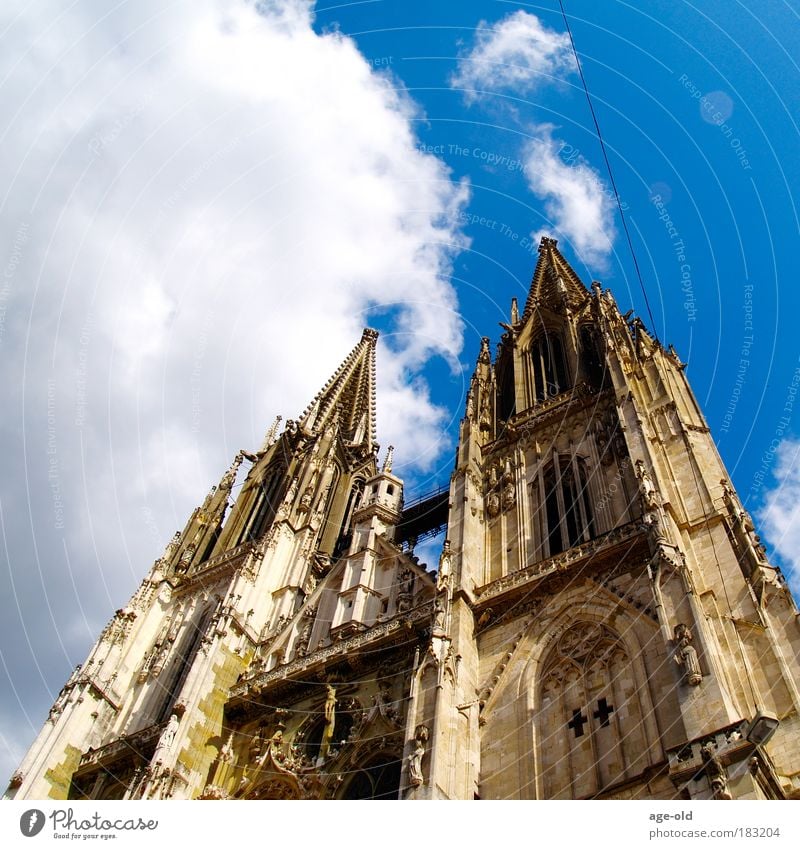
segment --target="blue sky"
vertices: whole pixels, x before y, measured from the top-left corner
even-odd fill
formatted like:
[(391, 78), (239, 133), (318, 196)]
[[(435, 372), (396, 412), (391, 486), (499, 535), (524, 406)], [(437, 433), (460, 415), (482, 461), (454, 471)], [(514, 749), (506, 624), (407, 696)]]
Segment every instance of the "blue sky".
[[(122, 4), (114, 8), (84, 0), (64, 9), (45, 2), (8, 2), (0, 13), (2, 118), (0, 343), (6, 390), (0, 494), (3, 546), (1, 641), (0, 773), (13, 770), (66, 677), (239, 448), (257, 446), (274, 415), (296, 416), (368, 325), (380, 328), (379, 440), (396, 446), (395, 469), (417, 493), (448, 480), (457, 425), (481, 335), (497, 340), (512, 297), (525, 298), (541, 233), (552, 234), (583, 280), (599, 279), (651, 326), (584, 94), (568, 48), (558, 4), (378, 2), (309, 6), (299, 0), (254, 5), (243, 0)], [(794, 2), (568, 2), (567, 12), (611, 161), (659, 338), (677, 348), (740, 497), (756, 516), (777, 559), (789, 572), (800, 546), (797, 523), (800, 356), (794, 271), (798, 237), (800, 3)]]

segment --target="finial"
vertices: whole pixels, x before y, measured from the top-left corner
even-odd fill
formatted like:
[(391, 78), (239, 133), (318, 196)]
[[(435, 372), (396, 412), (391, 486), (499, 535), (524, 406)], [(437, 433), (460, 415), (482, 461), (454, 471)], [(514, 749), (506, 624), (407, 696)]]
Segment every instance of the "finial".
[(479, 362), (487, 364), (491, 362), (490, 345), (490, 341), (489, 337), (483, 337), (481, 340), (481, 347), (478, 359)]
[(270, 427), (266, 435), (260, 451), (264, 452), (276, 441), (279, 425), (282, 419), (282, 415), (277, 415), (274, 421)]
[(394, 446), (390, 445), (387, 450), (386, 457), (382, 469), (383, 473), (391, 473), (392, 469)]
[(379, 333), (375, 330), (371, 328), (364, 328), (362, 334), (362, 341), (369, 340), (377, 340)]
[(511, 304), (511, 312), (510, 316), (511, 320), (511, 324), (514, 325), (519, 322), (519, 315), (518, 302), (516, 297), (512, 297)]
[(556, 248), (558, 243), (557, 240), (550, 237), (542, 237), (538, 250), (540, 254), (549, 248)]
[(235, 481), (237, 473), (243, 459), (243, 454), (241, 451), (236, 454), (232, 463), (228, 470), (223, 475), (220, 481), (219, 489), (229, 491), (232, 487)]

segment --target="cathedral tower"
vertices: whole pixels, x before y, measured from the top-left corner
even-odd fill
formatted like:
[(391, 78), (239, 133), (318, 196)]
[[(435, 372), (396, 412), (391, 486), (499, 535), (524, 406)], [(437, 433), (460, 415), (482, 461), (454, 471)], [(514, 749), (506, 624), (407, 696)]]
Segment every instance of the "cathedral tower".
[(663, 349), (638, 320), (621, 315), (611, 293), (595, 282), (587, 291), (551, 239), (543, 239), (528, 299), (521, 314), (515, 300), (494, 361), (484, 338), (469, 393), (450, 493), (447, 641), (459, 662), (458, 675), (437, 694), (436, 709), (415, 719), (436, 729), (425, 795), (432, 798), (780, 798), (800, 792), (798, 611), (780, 573), (768, 563), (750, 519), (735, 494), (676, 352)]
[[(406, 503), (390, 449), (379, 466), (375, 436), (375, 332), (369, 330), (298, 421), (273, 426), (258, 453), (241, 452), (149, 573), (127, 606), (115, 614), (86, 661), (69, 679), (7, 793), (18, 798), (399, 798), (404, 799), (775, 798), (800, 797), (800, 642), (798, 611), (780, 572), (769, 564), (750, 518), (735, 494), (675, 350), (666, 349), (597, 282), (586, 288), (550, 239), (543, 239), (528, 298), (521, 312), (515, 298), (494, 358), (485, 337), (472, 376), (449, 489)], [(447, 529), (436, 572), (413, 555), (416, 541)]]

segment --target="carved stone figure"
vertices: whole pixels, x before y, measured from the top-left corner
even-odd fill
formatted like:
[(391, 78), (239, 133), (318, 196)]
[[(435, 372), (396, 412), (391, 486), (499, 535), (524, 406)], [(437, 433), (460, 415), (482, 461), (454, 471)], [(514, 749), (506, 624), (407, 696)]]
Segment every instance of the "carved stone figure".
[(652, 509), (659, 506), (658, 494), (652, 479), (646, 469), (643, 461), (640, 459), (635, 462), (636, 475), (640, 483), (640, 490), (645, 508)]
[(425, 752), (425, 745), (428, 739), (429, 734), (427, 726), (423, 725), (418, 725), (415, 732), (414, 743), (414, 748), (407, 758), (408, 762), (409, 782), (411, 787), (416, 787), (424, 784), (424, 778), (422, 770), (422, 762)]
[(449, 586), (449, 582), (451, 571), (451, 561), (450, 540), (445, 540), (442, 553), (440, 557), (437, 578), (437, 590), (441, 591)]
[(180, 721), (176, 713), (172, 713), (167, 724), (162, 733), (157, 743), (151, 763), (155, 765), (162, 763), (164, 759), (169, 753), (176, 736)]
[(328, 755), (333, 737), (335, 722), (336, 694), (335, 688), (331, 685), (327, 685), (327, 694), (324, 706), (324, 714), (325, 724), (322, 735), (319, 759), (321, 761), (325, 759)]
[(700, 753), (704, 764), (704, 769), (712, 791), (713, 798), (721, 800), (729, 800), (732, 798), (728, 787), (728, 780), (726, 771), (718, 757), (712, 745), (707, 743), (701, 747)]
[(684, 670), (684, 681), (691, 686), (699, 685), (702, 680), (702, 674), (696, 650), (691, 644), (693, 637), (690, 627), (683, 623), (679, 623), (674, 629), (675, 655), (675, 660)]
[(496, 491), (492, 491), (487, 496), (486, 501), (487, 511), (492, 518), (496, 517), (500, 512), (500, 499)]
[(302, 657), (307, 654), (312, 631), (312, 622), (308, 621), (299, 633), (295, 649), (295, 656)]
[(438, 593), (434, 601), (433, 622), (433, 629), (434, 633), (444, 634), (444, 630), (446, 613), (446, 609), (445, 605), (446, 597), (446, 593)]
[(504, 510), (512, 508), (516, 502), (516, 488), (514, 482), (514, 478), (508, 458), (505, 464), (502, 480), (502, 506)]

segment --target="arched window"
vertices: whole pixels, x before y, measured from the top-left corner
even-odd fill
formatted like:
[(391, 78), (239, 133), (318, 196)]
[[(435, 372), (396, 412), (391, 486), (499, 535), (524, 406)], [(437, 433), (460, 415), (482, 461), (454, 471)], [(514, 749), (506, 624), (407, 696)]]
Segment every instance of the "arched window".
[(535, 722), (541, 785), (544, 799), (589, 798), (608, 787), (639, 775), (648, 766), (647, 743), (643, 714), (629, 656), (621, 639), (609, 629), (597, 622), (576, 622), (563, 633), (542, 665)]
[(237, 544), (248, 541), (256, 541), (265, 533), (276, 511), (281, 494), (280, 490), (284, 475), (284, 469), (276, 469), (267, 473), (258, 488), (258, 492), (251, 511), (249, 520), (245, 524)]
[(586, 380), (593, 388), (599, 388), (603, 385), (605, 378), (605, 364), (599, 352), (596, 331), (592, 326), (584, 324), (580, 328), (579, 335), (582, 361)]
[(348, 549), (352, 536), (352, 530), (351, 526), (353, 513), (358, 506), (365, 488), (365, 480), (358, 478), (353, 481), (345, 510), (343, 515), (338, 537), (334, 550), (334, 557), (338, 557)]
[(196, 620), (187, 622), (185, 626), (185, 631), (167, 664), (154, 685), (159, 689), (160, 706), (155, 717), (155, 722), (162, 722), (169, 716), (190, 671), (198, 652), (213, 611), (210, 605)]
[(384, 758), (375, 761), (354, 773), (340, 798), (354, 800), (378, 799), (393, 800), (398, 798), (400, 783), (401, 763), (399, 759)]
[(500, 374), (499, 381), (499, 416), (503, 421), (507, 421), (516, 411), (516, 406), (514, 372), (514, 365), (512, 356), (507, 356), (504, 362), (499, 367)]
[(566, 363), (561, 339), (556, 333), (545, 333), (533, 342), (530, 351), (530, 367), (532, 374), (531, 389), (534, 402), (539, 403), (566, 390), (568, 386)]
[(580, 457), (560, 457), (547, 466), (542, 476), (541, 486), (543, 499), (543, 508), (540, 512), (543, 529), (543, 538), (547, 540), (549, 557), (591, 538), (595, 535), (595, 526), (589, 490), (588, 478), (585, 462)]

